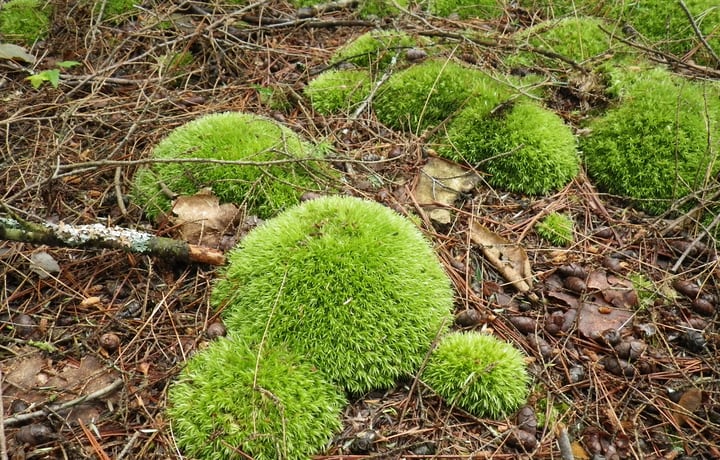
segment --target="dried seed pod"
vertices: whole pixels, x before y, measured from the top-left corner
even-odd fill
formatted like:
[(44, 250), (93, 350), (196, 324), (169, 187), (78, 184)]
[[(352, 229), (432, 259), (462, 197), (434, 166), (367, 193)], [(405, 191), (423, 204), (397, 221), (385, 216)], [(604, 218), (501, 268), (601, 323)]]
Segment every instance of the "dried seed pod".
[(511, 446), (515, 447), (520, 448), (526, 451), (530, 451), (534, 450), (537, 446), (537, 440), (535, 435), (523, 430), (516, 429), (511, 431), (508, 435), (507, 441)]
[(219, 337), (224, 337), (227, 333), (224, 325), (220, 322), (212, 322), (208, 327), (206, 331), (207, 336), (211, 339), (215, 339)]
[(533, 436), (535, 436), (537, 429), (537, 418), (534, 409), (528, 405), (524, 405), (518, 412), (516, 419), (517, 426), (519, 430), (525, 431)]
[(545, 331), (552, 335), (558, 335), (562, 329), (564, 321), (564, 313), (560, 311), (555, 311), (549, 315), (546, 319), (545, 324)]
[(613, 232), (611, 228), (609, 227), (600, 227), (592, 234), (595, 236), (599, 238), (607, 239), (613, 237)]
[(615, 375), (620, 376), (631, 377), (635, 375), (636, 371), (635, 367), (626, 361), (618, 358), (607, 356), (600, 361), (603, 365), (607, 371)]
[(56, 436), (53, 430), (45, 425), (38, 423), (31, 423), (33, 424), (26, 425), (20, 428), (15, 434), (16, 441), (21, 444), (28, 444), (32, 446), (43, 444), (54, 440)]
[(477, 310), (471, 309), (467, 309), (469, 310), (464, 310), (457, 314), (455, 318), (455, 322), (458, 326), (463, 327), (474, 327), (482, 322), (482, 318), (480, 314)]
[(692, 329), (688, 329), (681, 337), (681, 341), (684, 347), (692, 352), (699, 353), (703, 352), (706, 348), (707, 342), (701, 331)]
[(574, 264), (564, 265), (558, 268), (558, 272), (564, 277), (575, 277), (583, 279), (587, 278), (587, 272), (584, 267), (578, 264), (572, 263)]
[(14, 327), (15, 327), (18, 338), (25, 339), (30, 338), (37, 329), (37, 323), (33, 319), (33, 318), (26, 314), (19, 314), (13, 318)]
[(693, 300), (691, 305), (693, 310), (697, 313), (706, 316), (712, 316), (715, 312), (715, 306), (704, 298), (700, 297)]
[(568, 383), (572, 384), (577, 383), (585, 379), (586, 372), (584, 366), (572, 366), (568, 371)]
[(101, 336), (99, 341), (102, 348), (109, 352), (114, 352), (119, 348), (121, 341), (119, 337), (114, 333), (106, 333)]
[(529, 317), (523, 316), (513, 316), (509, 318), (510, 323), (514, 325), (518, 331), (522, 333), (527, 334), (535, 332), (538, 328), (537, 320)]
[(630, 360), (635, 360), (639, 358), (644, 353), (648, 346), (643, 342), (639, 340), (627, 340), (619, 343), (615, 348), (618, 357), (623, 359)]
[(528, 342), (534, 349), (538, 351), (545, 360), (550, 360), (553, 356), (553, 348), (541, 337), (536, 334), (528, 334)]
[(621, 261), (617, 258), (609, 256), (605, 256), (602, 261), (602, 265), (609, 270), (615, 272), (620, 272), (622, 269), (622, 265)]
[(374, 443), (380, 438), (380, 434), (376, 431), (371, 429), (367, 429), (357, 433), (352, 441), (350, 448), (351, 452), (358, 454), (366, 453), (370, 451), (373, 447)]
[(610, 346), (614, 346), (620, 343), (622, 338), (618, 330), (614, 329), (607, 329), (601, 333), (600, 337), (604, 343)]
[(565, 278), (563, 282), (565, 288), (573, 292), (578, 293), (582, 293), (586, 291), (587, 287), (585, 280), (575, 276), (570, 276)]
[(427, 52), (421, 49), (415, 48), (411, 48), (406, 51), (406, 56), (409, 61), (419, 61), (424, 59), (428, 56)]
[(686, 280), (675, 280), (673, 283), (673, 287), (679, 292), (687, 297), (691, 299), (696, 299), (700, 293), (700, 287), (692, 281)]
[(27, 402), (21, 399), (14, 399), (11, 403), (9, 409), (9, 414), (16, 414), (24, 412), (29, 407)]

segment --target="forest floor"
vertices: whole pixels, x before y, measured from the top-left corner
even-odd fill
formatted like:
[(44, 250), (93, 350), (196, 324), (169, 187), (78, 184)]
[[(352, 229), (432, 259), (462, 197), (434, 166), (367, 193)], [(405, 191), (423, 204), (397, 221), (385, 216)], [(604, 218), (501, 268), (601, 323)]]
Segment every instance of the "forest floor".
[[(171, 129), (209, 112), (240, 111), (261, 114), (283, 122), (308, 139), (332, 143), (336, 157), (358, 160), (346, 174), (346, 193), (374, 200), (419, 217), (455, 285), (458, 328), (488, 329), (526, 352), (533, 380), (528, 404), (539, 417), (536, 435), (518, 435), (517, 419), (483, 420), (445, 404), (416, 378), (409, 377), (391, 390), (354, 397), (344, 414), (344, 429), (316, 459), (405, 458), (409, 459), (522, 458), (720, 458), (720, 325), (716, 311), (718, 263), (714, 241), (693, 243), (699, 233), (671, 229), (671, 220), (645, 216), (617, 197), (600, 194), (583, 174), (553, 196), (529, 197), (494, 190), (483, 182), (449, 208), (453, 221), (442, 226), (431, 221), (414, 198), (414, 188), (428, 155), (419, 136), (387, 130), (368, 111), (355, 118), (318, 116), (302, 95), (304, 84), (325, 67), (331, 54), (353, 38), (375, 28), (397, 28), (413, 34), (446, 32), (456, 57), (475, 66), (494, 62), (501, 49), (462, 40), (451, 33), (462, 30), (501, 31), (512, 23), (511, 16), (495, 23), (429, 18), (411, 14), (376, 22), (358, 19), (350, 9), (322, 13), (307, 19), (298, 19), (292, 6), (275, 0), (251, 11), (195, 10), (164, 1), (118, 24), (96, 23), (89, 12), (60, 1), (50, 36), (31, 51), (40, 58), (40, 70), (71, 59), (82, 64), (62, 71), (58, 87), (32, 88), (21, 65), (0, 61), (0, 200), (5, 212), (32, 222), (106, 223), (172, 237), (171, 225), (150, 223), (126, 197), (136, 165)], [(205, 347), (220, 316), (207, 303), (217, 267), (179, 264), (167, 260), (110, 250), (64, 249), (0, 241), (0, 368), (2, 372), (4, 444), (12, 459), (68, 458), (161, 459), (180, 458), (165, 412), (167, 389), (193, 350)], [(536, 282), (529, 293), (519, 293), (487, 262), (468, 234), (471, 219), (526, 249)], [(537, 237), (532, 227), (549, 211), (563, 211), (575, 217), (575, 241), (570, 247), (554, 247)], [(571, 123), (592, 107), (579, 108), (579, 98), (560, 90), (549, 104)], [(167, 52), (191, 51), (195, 61), (180, 71), (160, 65)], [(62, 270), (43, 279), (32, 268), (42, 256), (52, 256)], [(291, 102), (280, 111), (267, 105), (267, 89), (283, 92)], [(169, 19), (174, 27), (157, 27)], [(380, 164), (362, 160), (391, 159)], [(232, 26), (242, 18), (245, 28)]]

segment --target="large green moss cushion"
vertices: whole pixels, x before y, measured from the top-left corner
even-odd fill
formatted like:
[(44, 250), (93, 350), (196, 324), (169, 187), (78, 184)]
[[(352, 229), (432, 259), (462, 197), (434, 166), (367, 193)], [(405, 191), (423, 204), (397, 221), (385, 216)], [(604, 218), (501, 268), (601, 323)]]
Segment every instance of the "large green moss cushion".
[(346, 402), (341, 390), (325, 380), (322, 374), (280, 347), (263, 346), (262, 352), (237, 338), (223, 338), (192, 357), (178, 379), (170, 388), (168, 393), (169, 403), (168, 414), (174, 436), (179, 446), (189, 458), (217, 460), (250, 458), (242, 456), (241, 452), (257, 460), (304, 460), (321, 451), (331, 438), (341, 427), (341, 412)]
[(312, 200), (285, 212), (249, 233), (235, 250), (229, 254), (227, 271), (214, 287), (211, 298), (213, 306), (224, 308), (227, 329), (244, 337), (276, 343), (284, 343), (293, 351), (306, 358), (331, 379), (349, 391), (356, 393), (392, 386), (399, 377), (416, 372), (434, 338), (452, 322), (453, 293), (450, 282), (431, 246), (418, 229), (408, 220), (380, 204), (351, 197), (332, 196)]
[(163, 193), (163, 187), (178, 195), (191, 195), (208, 186), (222, 201), (245, 205), (250, 213), (266, 218), (275, 215), (278, 211), (296, 204), (304, 191), (322, 191), (325, 187), (324, 180), (333, 175), (321, 158), (319, 150), (285, 126), (261, 116), (239, 112), (227, 112), (206, 115), (176, 128), (152, 150), (152, 159), (177, 159), (190, 158), (255, 162), (281, 162), (275, 164), (233, 165), (204, 162), (190, 162), (154, 163), (135, 174), (132, 195), (148, 216), (153, 218), (170, 210), (172, 201)]

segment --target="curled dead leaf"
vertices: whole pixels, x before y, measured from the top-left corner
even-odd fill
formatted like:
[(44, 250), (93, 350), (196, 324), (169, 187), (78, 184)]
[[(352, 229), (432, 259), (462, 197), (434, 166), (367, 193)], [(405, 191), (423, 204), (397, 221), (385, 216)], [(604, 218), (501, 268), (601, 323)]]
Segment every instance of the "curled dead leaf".
[(529, 291), (532, 287), (532, 274), (529, 259), (524, 249), (521, 245), (513, 243), (488, 229), (475, 220), (472, 220), (469, 229), (471, 239), (475, 244), (479, 245), (484, 255), (494, 268), (519, 291), (525, 293)]
[(219, 204), (219, 198), (207, 190), (202, 190), (195, 195), (178, 197), (173, 204), (171, 222), (178, 227), (181, 238), (190, 243), (211, 247), (218, 247), (222, 240), (223, 235), (231, 232), (238, 223), (239, 209), (232, 203)]

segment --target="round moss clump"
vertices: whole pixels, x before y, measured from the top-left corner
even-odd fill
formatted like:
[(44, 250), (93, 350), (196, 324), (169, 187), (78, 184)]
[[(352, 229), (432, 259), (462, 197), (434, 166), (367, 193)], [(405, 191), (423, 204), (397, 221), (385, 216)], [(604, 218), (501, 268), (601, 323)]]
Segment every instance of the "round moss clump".
[(0, 7), (0, 33), (7, 40), (19, 43), (31, 44), (37, 40), (42, 39), (47, 35), (50, 29), (50, 18), (52, 13), (52, 9), (48, 2), (37, 0), (11, 0)]
[(214, 306), (223, 308), (228, 329), (258, 342), (265, 333), (268, 343), (284, 343), (293, 351), (306, 358), (333, 381), (354, 394), (392, 386), (398, 377), (416, 372), (436, 335), (452, 322), (453, 293), (449, 280), (427, 240), (411, 222), (380, 204), (355, 198), (335, 196), (321, 198), (304, 203), (283, 213), (249, 233), (228, 257), (229, 264), (224, 277), (217, 282), (210, 299)]
[(204, 187), (210, 187), (221, 201), (247, 205), (247, 210), (263, 218), (270, 217), (282, 209), (298, 203), (300, 195), (306, 190), (321, 191), (323, 186), (319, 183), (331, 173), (323, 163), (315, 161), (321, 157), (319, 152), (288, 128), (274, 121), (255, 115), (236, 112), (228, 112), (203, 116), (175, 129), (153, 149), (152, 159), (171, 159), (194, 158), (257, 162), (306, 159), (271, 165), (232, 165), (197, 162), (191, 163), (156, 163), (147, 168), (140, 169), (134, 178), (133, 196), (149, 217), (154, 218), (171, 209), (171, 200), (162, 193), (163, 186), (179, 195), (192, 195)]
[(529, 378), (522, 352), (510, 344), (499, 340), (492, 336), (476, 332), (461, 333), (455, 332), (443, 337), (436, 349), (432, 352), (422, 376), (423, 381), (450, 404), (455, 405), (477, 416), (497, 419), (508, 416), (527, 401)]
[(505, 0), (430, 0), (428, 9), (431, 14), (444, 17), (448, 17), (452, 14), (456, 14), (461, 19), (473, 18), (494, 19), (504, 14)]
[(539, 195), (561, 188), (571, 181), (579, 171), (579, 161), (575, 138), (570, 128), (553, 112), (527, 100), (519, 100), (500, 106), (494, 105), (492, 100), (479, 98), (471, 102), (448, 126), (447, 134), (440, 141), (438, 152), (441, 156), (474, 164), (489, 160), (480, 164), (480, 168), (490, 175), (488, 179), (491, 184), (510, 191)]
[(374, 110), (379, 120), (392, 128), (408, 130), (414, 132), (420, 132), (429, 127), (437, 125), (453, 114), (472, 97), (481, 93), (485, 99), (501, 100), (508, 94), (505, 89), (482, 72), (464, 66), (454, 61), (431, 59), (395, 74), (381, 87), (374, 101)]
[(355, 106), (360, 103), (371, 93), (371, 78), (368, 72), (360, 70), (331, 70), (321, 74), (306, 86), (305, 93), (309, 98), (314, 109), (324, 115), (351, 110)]
[(375, 30), (361, 35), (338, 50), (330, 60), (330, 64), (349, 63), (360, 67), (369, 68), (375, 71), (382, 71), (390, 64), (393, 57), (397, 54), (402, 57), (402, 49), (418, 46), (418, 41), (404, 32), (393, 30)]
[(574, 225), (573, 219), (564, 214), (554, 212), (549, 214), (540, 222), (536, 226), (536, 231), (538, 235), (556, 245), (561, 246), (566, 246), (571, 244), (574, 239), (573, 231)]
[(720, 141), (717, 136), (707, 134), (718, 132), (720, 115), (717, 87), (691, 82), (661, 69), (635, 71), (627, 69), (624, 73), (614, 73), (613, 91), (620, 96), (616, 106), (607, 111), (605, 115), (591, 122), (588, 127), (590, 133), (580, 141), (589, 174), (604, 191), (631, 198), (642, 209), (651, 213), (660, 213), (668, 209), (673, 201), (705, 187), (705, 178), (714, 176), (719, 168), (715, 157), (720, 148)]
[(186, 367), (168, 392), (169, 406), (167, 411), (178, 446), (190, 457), (219, 460), (240, 458), (238, 450), (257, 460), (304, 460), (323, 449), (333, 434), (341, 428), (341, 412), (346, 402), (339, 388), (324, 380), (322, 374), (309, 365), (301, 363), (294, 355), (278, 348), (264, 348), (259, 357), (257, 351), (238, 338), (228, 338), (215, 342), (189, 360)]

